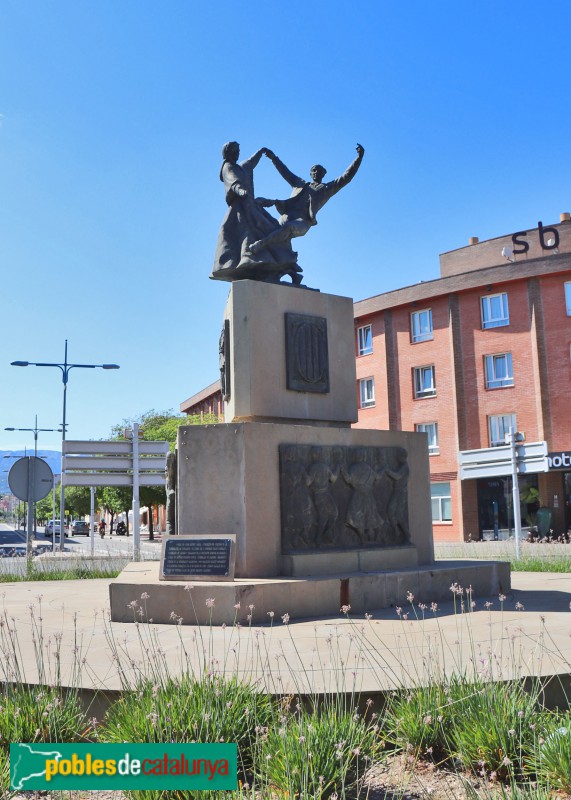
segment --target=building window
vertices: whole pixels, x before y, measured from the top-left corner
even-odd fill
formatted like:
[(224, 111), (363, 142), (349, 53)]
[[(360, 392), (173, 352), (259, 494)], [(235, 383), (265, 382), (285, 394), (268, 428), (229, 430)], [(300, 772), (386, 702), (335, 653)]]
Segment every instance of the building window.
[(511, 426), (514, 432), (517, 431), (516, 418), (516, 414), (504, 414), (500, 415), (493, 415), (489, 417), (489, 436), (490, 446), (493, 447), (504, 445), (506, 442), (505, 438)]
[(566, 282), (564, 285), (565, 289), (566, 311), (567, 315), (571, 317), (571, 282)]
[(445, 483), (431, 483), (432, 523), (445, 522), (452, 522), (451, 501), (451, 497), (450, 482)]
[(514, 383), (511, 353), (498, 354), (485, 356), (485, 366), (486, 388), (491, 389), (513, 386)]
[(433, 365), (429, 366), (418, 367), (413, 369), (414, 393), (414, 397), (417, 399), (436, 395), (435, 378), (435, 369)]
[(509, 319), (508, 298), (506, 293), (491, 295), (486, 295), (481, 298), (481, 308), (482, 328), (485, 329), (509, 325)]
[(433, 338), (433, 334), (432, 309), (426, 309), (420, 311), (411, 313), (411, 336), (412, 342), (420, 342), (434, 339)]
[(414, 425), (417, 432), (423, 432), (427, 434), (428, 438), (428, 445), (429, 455), (435, 455), (439, 454), (438, 433), (438, 424), (434, 421), (429, 423), (422, 423)]
[(370, 324), (362, 327), (358, 328), (358, 355), (361, 356), (373, 353), (372, 328)]
[(375, 405), (374, 382), (374, 378), (370, 377), (371, 378), (366, 378), (359, 381), (360, 395), (360, 407), (365, 408), (370, 407)]

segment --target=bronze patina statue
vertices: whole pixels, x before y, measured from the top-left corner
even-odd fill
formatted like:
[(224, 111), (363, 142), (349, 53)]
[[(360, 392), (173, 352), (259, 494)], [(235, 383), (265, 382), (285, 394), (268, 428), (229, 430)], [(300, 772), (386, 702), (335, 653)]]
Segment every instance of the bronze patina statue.
[[(223, 162), (219, 179), (224, 183), (228, 210), (221, 227), (211, 278), (231, 281), (246, 278), (278, 283), (283, 276), (289, 276), (294, 285), (300, 285), (302, 271), (297, 262), (297, 254), (292, 250), (291, 239), (305, 235), (317, 222), (317, 214), (330, 198), (351, 181), (359, 169), (365, 149), (358, 144), (356, 158), (341, 176), (329, 182), (324, 182), (325, 168), (315, 164), (310, 171), (311, 182), (295, 176), (269, 148), (261, 148), (248, 159), (239, 163), (239, 144), (233, 141), (223, 146)], [(254, 198), (253, 171), (263, 155), (267, 155), (280, 174), (292, 187), (291, 196), (285, 200)], [(279, 222), (264, 209), (272, 205), (281, 215)]]
[(213, 269), (212, 278), (231, 281), (246, 278), (279, 283), (282, 276), (289, 275), (294, 283), (301, 284), (301, 269), (297, 264), (297, 254), (293, 252), (289, 241), (262, 248), (255, 255), (249, 251), (249, 245), (268, 236), (279, 228), (279, 224), (254, 197), (253, 171), (265, 150), (260, 149), (248, 159), (238, 164), (240, 150), (237, 142), (230, 142), (223, 146), (223, 162), (219, 178), (224, 184), (226, 201), (228, 208), (220, 230)]
[(264, 198), (257, 198), (257, 202), (265, 207), (274, 206), (281, 215), (279, 229), (269, 234), (264, 238), (251, 244), (248, 250), (255, 255), (266, 247), (289, 241), (293, 238), (305, 235), (311, 227), (317, 225), (317, 213), (327, 203), (330, 198), (351, 181), (359, 169), (364, 153), (364, 148), (358, 144), (356, 148), (358, 155), (347, 169), (340, 177), (328, 182), (322, 182), (327, 170), (319, 164), (313, 166), (310, 171), (311, 182), (306, 181), (292, 173), (274, 153), (266, 148), (265, 153), (272, 162), (280, 174), (292, 187), (292, 195), (286, 200), (271, 200)]

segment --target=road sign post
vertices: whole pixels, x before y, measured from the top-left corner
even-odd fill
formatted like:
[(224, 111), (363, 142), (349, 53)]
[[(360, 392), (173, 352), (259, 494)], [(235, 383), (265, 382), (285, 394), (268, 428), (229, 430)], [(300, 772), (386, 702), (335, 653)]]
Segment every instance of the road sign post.
[(35, 513), (35, 503), (48, 495), (51, 489), (53, 481), (53, 473), (48, 464), (41, 459), (34, 456), (27, 456), (18, 460), (12, 465), (8, 477), (8, 481), (11, 492), (18, 498), (27, 502), (26, 543), (27, 564), (29, 569), (32, 554), (31, 535)]
[[(132, 430), (133, 454), (133, 553), (135, 561), (140, 561), (140, 503), (139, 488), (140, 484), (139, 467), (139, 425), (134, 422)], [(153, 513), (150, 508), (149, 513)]]
[(460, 476), (462, 480), (503, 476), (511, 476), (512, 482), (512, 494), (516, 559), (520, 557), (521, 519), (520, 498), (518, 476), (522, 474), (542, 472), (548, 472), (547, 444), (545, 441), (526, 443), (524, 434), (514, 431), (511, 427), (506, 437), (506, 444), (495, 447), (459, 452)]
[(29, 458), (27, 461), (27, 467), (28, 499), (27, 510), (26, 533), (26, 549), (27, 569), (29, 570), (31, 564), (32, 552), (31, 533), (34, 527), (35, 511), (35, 501), (31, 500), (30, 496), (34, 492), (30, 492), (30, 488), (34, 486), (35, 476), (35, 459)]
[(133, 490), (133, 557), (136, 561), (140, 560), (140, 505), (139, 490), (140, 486), (165, 486), (166, 456), (170, 448), (167, 441), (139, 441), (139, 424), (134, 424), (128, 440), (94, 441), (66, 441), (63, 446), (63, 470), (62, 483), (66, 486), (131, 486)]
[(511, 426), (506, 438), (510, 445), (511, 468), (512, 470), (512, 496), (514, 523), (514, 531), (516, 560), (520, 558), (521, 520), (520, 498), (518, 474), (518, 461), (517, 444), (523, 440), (522, 434), (515, 432)]

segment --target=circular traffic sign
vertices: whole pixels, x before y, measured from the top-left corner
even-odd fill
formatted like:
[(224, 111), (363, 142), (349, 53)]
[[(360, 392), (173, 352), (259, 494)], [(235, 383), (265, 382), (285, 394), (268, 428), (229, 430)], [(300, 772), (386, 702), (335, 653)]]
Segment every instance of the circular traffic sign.
[(8, 481), (11, 492), (19, 499), (28, 502), (37, 502), (48, 495), (53, 485), (53, 473), (49, 465), (40, 458), (33, 456), (28, 456), (18, 460), (12, 465), (8, 477)]

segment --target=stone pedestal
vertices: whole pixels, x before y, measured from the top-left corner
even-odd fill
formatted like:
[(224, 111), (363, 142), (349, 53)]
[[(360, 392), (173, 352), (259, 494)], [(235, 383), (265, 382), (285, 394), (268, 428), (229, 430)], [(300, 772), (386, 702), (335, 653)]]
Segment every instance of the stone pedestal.
[[(269, 624), (271, 611), (277, 623), (286, 613), (293, 620), (310, 617), (316, 619), (339, 614), (343, 605), (351, 606), (351, 614), (362, 614), (393, 606), (408, 607), (407, 594), (412, 592), (416, 603), (430, 604), (451, 600), (450, 586), (455, 582), (464, 587), (471, 586), (476, 600), (508, 592), (510, 588), (510, 565), (506, 562), (445, 561), (426, 567), (365, 572), (333, 573), (328, 575), (235, 580), (231, 582), (160, 582), (158, 562), (131, 563), (110, 586), (112, 621), (117, 622), (134, 622), (132, 601), (140, 603), (141, 594), (146, 593), (145, 607), (148, 619), (156, 623), (173, 624), (171, 613), (181, 617), (184, 625), (232, 624), (236, 620), (245, 624), (250, 613), (254, 624)], [(208, 599), (214, 599), (214, 605), (207, 604)]]
[(352, 300), (308, 290), (253, 281), (232, 283), (219, 346), (226, 424), (181, 427), (178, 432), (177, 485), (177, 534), (190, 536), (233, 535), (236, 542), (235, 581), (203, 583), (194, 587), (191, 605), (183, 582), (158, 583), (158, 565), (131, 564), (110, 587), (112, 620), (129, 621), (127, 606), (141, 590), (149, 593), (148, 613), (157, 622), (168, 622), (173, 611), (188, 624), (208, 622), (212, 609), (205, 606), (206, 599), (215, 597), (214, 624), (231, 623), (237, 606), (256, 606), (256, 621), (267, 621), (267, 612), (294, 617), (336, 615), (343, 604), (365, 612), (404, 602), (408, 591), (428, 602), (444, 598), (451, 583), (471, 584), (481, 596), (509, 590), (509, 565), (489, 563), (475, 565), (434, 564), (428, 451), (425, 433), (351, 429), (358, 416)]
[(428, 453), (424, 436), (412, 433), (317, 426), (251, 422), (203, 426), (184, 426), (179, 429), (178, 458), (178, 532), (185, 535), (200, 534), (234, 534), (236, 538), (236, 578), (249, 578), (301, 574), (302, 564), (306, 575), (336, 572), (335, 564), (341, 565), (346, 573), (360, 568), (354, 544), (338, 549), (319, 544), (313, 552), (306, 549), (299, 553), (282, 553), (279, 445), (349, 448), (369, 447), (402, 448), (407, 451), (410, 474), (408, 481), (408, 517), (411, 545), (399, 547), (358, 548), (374, 554), (375, 569), (410, 567), (412, 557), (420, 565), (430, 565), (434, 561), (430, 503)]
[(239, 281), (232, 285), (224, 316), (229, 323), (229, 352), (224, 355), (229, 365), (230, 380), (224, 408), (225, 422), (261, 420), (343, 425), (358, 421), (353, 317), (353, 303), (351, 299), (297, 288), (252, 281)]

